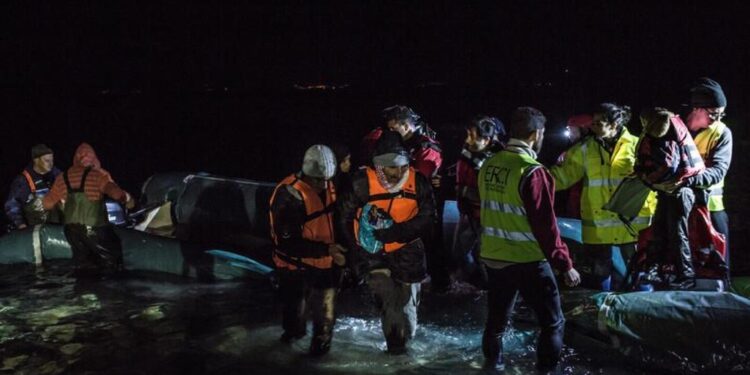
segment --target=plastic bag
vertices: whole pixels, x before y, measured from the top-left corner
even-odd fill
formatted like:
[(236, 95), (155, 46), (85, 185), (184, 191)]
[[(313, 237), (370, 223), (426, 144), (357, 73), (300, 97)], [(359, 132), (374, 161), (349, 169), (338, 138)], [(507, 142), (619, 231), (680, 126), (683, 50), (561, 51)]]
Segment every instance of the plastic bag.
[(388, 228), (393, 225), (393, 220), (389, 218), (386, 213), (371, 204), (368, 204), (363, 207), (359, 222), (358, 239), (360, 246), (368, 252), (372, 254), (380, 252), (383, 248), (383, 243), (375, 238), (373, 233), (375, 230)]

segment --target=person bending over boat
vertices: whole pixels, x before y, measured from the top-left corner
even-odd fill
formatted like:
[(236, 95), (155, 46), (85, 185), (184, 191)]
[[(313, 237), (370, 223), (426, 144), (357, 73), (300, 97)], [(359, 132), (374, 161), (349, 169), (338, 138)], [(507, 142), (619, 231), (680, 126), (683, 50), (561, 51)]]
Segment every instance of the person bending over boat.
[(540, 111), (530, 107), (520, 107), (513, 112), (511, 123), (511, 138), (505, 149), (484, 163), (479, 174), (479, 193), (481, 201), (481, 211), (480, 216), (482, 228), (480, 257), (487, 267), (488, 279), (487, 320), (482, 342), (486, 370), (499, 370), (504, 368), (502, 338), (519, 293), (536, 314), (541, 330), (537, 346), (537, 367), (542, 371), (554, 371), (558, 366), (563, 342), (564, 322), (557, 282), (550, 263), (563, 274), (566, 285), (575, 286), (580, 283), (580, 276), (574, 268), (566, 244), (561, 240), (554, 209), (554, 181), (547, 170), (535, 159), (543, 143), (546, 119)]
[[(417, 327), (417, 313), (421, 283), (426, 278), (425, 241), (430, 238), (435, 212), (434, 199), (429, 181), (409, 165), (409, 155), (397, 133), (388, 131), (383, 133), (376, 145), (372, 162), (374, 166), (358, 170), (352, 178), (352, 189), (341, 197), (338, 204), (338, 224), (345, 243), (350, 250), (349, 255), (350, 268), (355, 275), (366, 277), (366, 281), (375, 296), (381, 311), (382, 328), (384, 332), (389, 353), (400, 354), (406, 351), (406, 343), (415, 334)], [(394, 223), (389, 227), (375, 230), (371, 233), (383, 245), (381, 249), (372, 249), (373, 255), (361, 248), (358, 223), (365, 208), (369, 210), (376, 210)]]
[(337, 169), (336, 159), (331, 149), (324, 145), (312, 145), (305, 153), (301, 171), (284, 178), (276, 187), (270, 199), (270, 210), (271, 236), (274, 244), (273, 257), (279, 279), (279, 292), (282, 304), (282, 342), (289, 343), (306, 336), (306, 313), (312, 314), (313, 334), (308, 353), (315, 356), (325, 355), (330, 349), (335, 321), (335, 299), (341, 276), (339, 266), (345, 265), (344, 248), (335, 242), (333, 215), (335, 198), (335, 189), (331, 181)]
[(109, 221), (104, 197), (106, 196), (124, 205), (130, 210), (136, 204), (131, 195), (118, 186), (107, 171), (103, 168), (93, 148), (88, 143), (82, 143), (76, 150), (72, 166), (56, 178), (49, 193), (41, 200), (45, 210), (53, 210), (58, 204), (63, 203), (63, 213), (64, 233), (71, 246), (77, 274), (82, 275), (90, 273), (113, 273), (122, 269), (122, 249), (120, 240)]
[(693, 267), (689, 241), (688, 219), (696, 200), (696, 194), (705, 194), (704, 190), (683, 186), (686, 179), (697, 176), (705, 170), (705, 165), (687, 128), (679, 117), (663, 108), (652, 108), (644, 111), (641, 115), (644, 133), (638, 147), (635, 167), (634, 171), (646, 184), (658, 192), (658, 201), (651, 230), (652, 236), (647, 246), (647, 262), (651, 265), (647, 276), (648, 280), (657, 284), (663, 281), (659, 270), (668, 254), (675, 254), (676, 278), (670, 286), (674, 289), (688, 289), (693, 287), (695, 274)]

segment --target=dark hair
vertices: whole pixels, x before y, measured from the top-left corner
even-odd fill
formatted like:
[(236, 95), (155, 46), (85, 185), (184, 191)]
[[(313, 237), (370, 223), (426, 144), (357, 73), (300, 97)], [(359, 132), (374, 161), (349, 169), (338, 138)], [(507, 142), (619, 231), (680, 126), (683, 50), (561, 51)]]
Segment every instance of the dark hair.
[(489, 116), (478, 116), (472, 120), (467, 128), (470, 129), (475, 128), (478, 136), (488, 138), (491, 140), (499, 140), (505, 137), (506, 133), (505, 126), (498, 118)]
[(421, 118), (415, 111), (410, 108), (406, 106), (400, 105), (393, 105), (382, 110), (381, 114), (384, 121), (386, 123), (392, 120), (398, 122), (405, 122), (417, 127), (421, 124)]
[(351, 155), (350, 148), (346, 145), (342, 143), (338, 142), (336, 142), (332, 144), (331, 143), (330, 147), (334, 153), (335, 156), (337, 160), (337, 163), (341, 163), (346, 156)]
[(531, 133), (544, 128), (546, 121), (546, 119), (542, 112), (532, 107), (519, 107), (513, 112), (511, 120), (511, 136), (518, 138), (525, 138)]
[(592, 112), (595, 114), (602, 114), (605, 118), (608, 123), (614, 124), (618, 129), (629, 122), (631, 118), (631, 110), (629, 106), (621, 106), (614, 103), (602, 103)]

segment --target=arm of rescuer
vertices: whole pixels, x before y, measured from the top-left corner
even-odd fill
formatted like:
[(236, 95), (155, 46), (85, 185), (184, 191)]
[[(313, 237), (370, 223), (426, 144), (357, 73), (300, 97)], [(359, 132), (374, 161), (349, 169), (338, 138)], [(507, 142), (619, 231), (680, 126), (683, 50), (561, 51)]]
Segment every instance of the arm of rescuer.
[(706, 163), (706, 169), (701, 173), (695, 176), (690, 177), (685, 180), (685, 186), (692, 187), (707, 187), (715, 184), (721, 181), (725, 177), (730, 165), (732, 157), (732, 147), (733, 143), (731, 130), (726, 127), (719, 138), (716, 145), (707, 158)]
[(274, 234), (277, 240), (279, 250), (291, 257), (319, 258), (329, 255), (329, 245), (323, 242), (313, 241), (303, 238), (303, 227), (307, 219), (305, 204), (301, 197), (296, 195), (291, 191), (292, 187), (287, 185), (279, 188), (276, 193), (274, 200), (271, 204), (271, 210), (274, 220), (273, 226)]
[(412, 165), (415, 169), (428, 179), (432, 179), (437, 173), (442, 163), (442, 155), (438, 148), (439, 146), (423, 142), (423, 145), (412, 155), (414, 160), (413, 160)]
[(580, 282), (580, 276), (574, 268), (567, 246), (561, 239), (556, 217), (554, 211), (554, 201), (555, 181), (544, 167), (538, 167), (525, 177), (520, 190), (523, 203), (532, 232), (546, 257), (552, 266), (564, 274), (566, 285), (575, 286)]
[(118, 202), (125, 205), (128, 209), (132, 209), (135, 205), (135, 201), (129, 193), (119, 187), (113, 180), (110, 174), (106, 171), (102, 169), (97, 169), (101, 173), (99, 176), (98, 183), (99, 189), (103, 195), (105, 195)]
[(549, 174), (551, 174), (554, 179), (554, 189), (557, 191), (567, 189), (574, 185), (584, 177), (585, 170), (583, 156), (582, 146), (585, 139), (577, 143), (565, 152), (564, 158), (560, 164), (552, 166), (549, 170)]
[(10, 187), (9, 193), (4, 205), (4, 209), (7, 217), (17, 229), (22, 229), (26, 227), (26, 223), (23, 214), (23, 204), (28, 198), (29, 194), (31, 194), (31, 190), (23, 175), (19, 174), (14, 179)]
[[(95, 169), (90, 173), (89, 178), (95, 178), (95, 183), (93, 186), (98, 190), (97, 194), (105, 195), (114, 200), (125, 205), (129, 209), (133, 208), (135, 204), (134, 199), (125, 191), (120, 188), (112, 179), (109, 173), (102, 169)], [(67, 198), (67, 188), (61, 173), (55, 180), (52, 187), (49, 192), (42, 201), (43, 208), (46, 210), (51, 210), (60, 202)], [(92, 186), (87, 183), (86, 186)]]

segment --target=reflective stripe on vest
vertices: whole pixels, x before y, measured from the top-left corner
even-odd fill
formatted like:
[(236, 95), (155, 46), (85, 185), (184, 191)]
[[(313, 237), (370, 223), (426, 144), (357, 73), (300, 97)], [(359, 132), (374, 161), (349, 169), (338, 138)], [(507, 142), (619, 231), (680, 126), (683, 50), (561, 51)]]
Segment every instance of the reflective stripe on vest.
[[(374, 169), (367, 167), (366, 170), (368, 181), (369, 196), (368, 203), (377, 207), (387, 213), (395, 223), (401, 223), (409, 220), (416, 216), (419, 211), (416, 192), (416, 170), (410, 166), (408, 171), (409, 175), (401, 190), (394, 193), (389, 193), (380, 183)], [(397, 242), (384, 243), (384, 248), (385, 252), (392, 252), (401, 248), (406, 244)], [(359, 220), (363, 209), (359, 208), (354, 223), (354, 229), (355, 237), (358, 237), (359, 227)]]
[[(711, 167), (709, 158), (718, 141), (723, 133), (726, 127), (724, 123), (720, 121), (716, 121), (706, 129), (697, 134), (694, 140), (697, 148), (701, 156), (707, 163), (707, 167)], [(723, 201), (723, 194), (724, 178), (721, 181), (707, 188), (710, 192), (708, 204), (709, 211), (723, 211), (725, 208)]]
[[(629, 230), (626, 224), (615, 214), (602, 208), (610, 199), (617, 187), (624, 178), (633, 173), (636, 151), (637, 138), (630, 133), (624, 128), (611, 154), (591, 136), (581, 144), (582, 165), (584, 169), (583, 186), (581, 194), (581, 215), (582, 221), (588, 223), (582, 225), (582, 241), (587, 244), (620, 244), (636, 242), (636, 238)], [(637, 233), (648, 226), (655, 211), (656, 201), (656, 195), (652, 191), (646, 200), (637, 217), (630, 224)]]
[(544, 255), (532, 232), (519, 190), (522, 181), (533, 169), (541, 167), (539, 163), (528, 155), (507, 151), (501, 151), (486, 162), (480, 171), (478, 179), (480, 196), (482, 208), (480, 215), (481, 224), (483, 228), (481, 238), (480, 256), (485, 259), (520, 263), (526, 263), (544, 260)]
[(32, 194), (35, 194), (37, 189), (36, 190), (36, 185), (33, 180), (29, 172), (23, 169), (22, 174), (25, 178), (28, 185)]
[[(326, 205), (322, 202), (318, 193), (310, 186), (295, 175), (290, 175), (280, 182), (276, 187), (270, 199), (270, 205), (272, 206), (279, 189), (289, 186), (299, 192), (305, 205), (307, 220), (302, 227), (302, 238), (312, 241), (321, 242), (328, 244), (334, 243), (333, 219), (333, 205), (335, 201), (335, 193), (333, 185), (329, 182), (326, 192)], [(275, 247), (273, 253), (273, 260), (277, 268), (283, 268), (291, 270), (307, 267), (319, 269), (330, 269), (333, 263), (332, 256), (314, 257), (291, 257)], [(273, 213), (269, 211), (271, 231), (271, 237), (275, 245), (278, 246), (278, 241), (276, 237), (274, 228), (275, 220)]]

